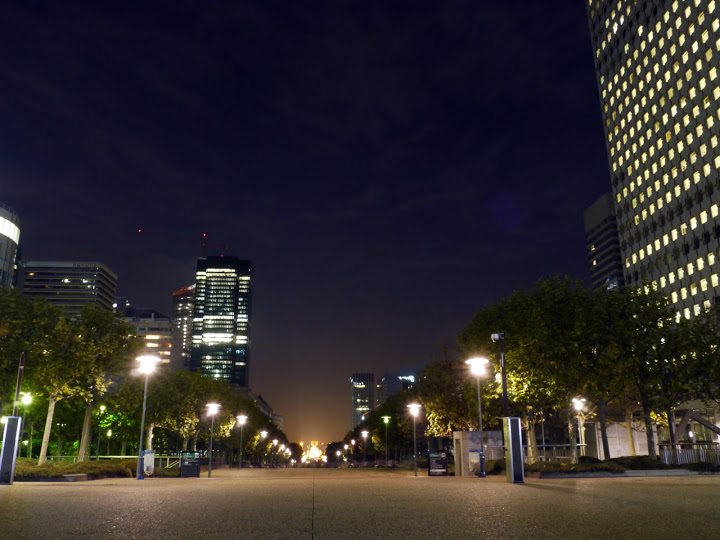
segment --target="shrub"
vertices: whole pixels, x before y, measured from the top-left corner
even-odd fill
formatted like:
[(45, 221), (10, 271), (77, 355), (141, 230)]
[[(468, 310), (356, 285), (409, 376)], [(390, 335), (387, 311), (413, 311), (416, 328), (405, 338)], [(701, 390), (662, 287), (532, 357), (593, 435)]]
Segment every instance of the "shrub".
[(650, 458), (649, 456), (625, 456), (621, 457), (608, 460), (623, 467), (630, 470), (653, 470), (674, 468), (663, 463), (657, 459)]
[(174, 467), (170, 468), (155, 468), (153, 476), (156, 477), (180, 477), (180, 467)]
[(624, 472), (625, 468), (617, 464), (610, 462), (603, 462), (599, 460), (596, 462), (572, 464), (568, 462), (554, 462), (550, 461), (544, 462), (540, 462), (526, 466), (526, 471), (530, 472), (547, 473), (560, 473), (573, 474), (589, 472), (607, 472), (615, 474), (619, 474)]
[(697, 462), (683, 465), (682, 468), (701, 473), (716, 473), (720, 472), (720, 467), (712, 463), (706, 462)]
[(505, 471), (505, 459), (500, 459), (498, 460), (490, 460), (486, 462), (486, 474), (490, 475), (490, 474), (494, 475), (501, 474)]

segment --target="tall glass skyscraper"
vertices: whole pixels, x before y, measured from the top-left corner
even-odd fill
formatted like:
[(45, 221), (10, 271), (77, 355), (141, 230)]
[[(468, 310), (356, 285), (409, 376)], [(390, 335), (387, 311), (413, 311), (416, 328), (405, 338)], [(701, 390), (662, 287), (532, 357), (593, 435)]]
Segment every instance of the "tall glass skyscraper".
[(251, 284), (251, 262), (230, 256), (211, 256), (199, 260), (197, 266), (192, 334), (192, 343), (190, 367), (212, 377), (223, 379), (237, 386), (249, 388)]
[(364, 415), (371, 411), (375, 407), (374, 392), (374, 373), (363, 373), (357, 372), (352, 374), (350, 378), (352, 406), (351, 411), (351, 429), (354, 429), (358, 424), (362, 422)]
[(180, 369), (190, 369), (190, 363), (192, 336), (192, 329), (195, 295), (195, 284), (173, 291), (172, 300), (172, 312), (173, 334), (172, 349), (170, 366), (173, 371)]
[(720, 3), (713, 1), (650, 0), (642, 2), (631, 0), (588, 0), (587, 4), (597, 73), (625, 281), (630, 286), (649, 285), (667, 294), (680, 317), (690, 318), (720, 300), (720, 148), (718, 144), (720, 133), (720, 77)]
[(20, 233), (19, 227), (20, 223), (18, 215), (7, 205), (0, 203), (0, 286), (12, 287), (17, 276), (17, 255)]

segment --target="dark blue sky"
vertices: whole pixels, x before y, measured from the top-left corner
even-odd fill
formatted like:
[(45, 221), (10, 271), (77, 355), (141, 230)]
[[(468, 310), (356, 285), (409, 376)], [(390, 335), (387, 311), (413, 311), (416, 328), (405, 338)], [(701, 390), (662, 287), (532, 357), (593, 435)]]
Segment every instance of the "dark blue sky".
[(251, 384), (284, 416), (290, 438), (337, 440), (350, 428), (349, 374), (355, 371), (383, 372), (426, 361), (444, 343), (451, 343), (476, 309), (554, 272), (586, 277), (582, 211), (610, 187), (585, 6), (580, 2), (344, 2), (265, 2), (209, 3), (176, 1), (151, 4), (4, 4), (0, 11), (0, 198), (22, 215), (21, 240), (27, 260), (102, 260), (119, 274), (119, 291), (137, 306), (169, 311), (171, 291), (192, 282), (199, 246), (135, 234), (138, 227), (187, 238), (207, 232), (211, 241), (228, 243), (232, 254), (253, 260), (255, 269)]

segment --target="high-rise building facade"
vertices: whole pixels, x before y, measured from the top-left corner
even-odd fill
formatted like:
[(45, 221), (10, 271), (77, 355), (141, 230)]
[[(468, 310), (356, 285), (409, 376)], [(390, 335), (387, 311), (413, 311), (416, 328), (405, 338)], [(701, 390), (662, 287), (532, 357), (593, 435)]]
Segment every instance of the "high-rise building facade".
[(151, 355), (160, 359), (160, 365), (167, 366), (170, 364), (172, 345), (173, 331), (173, 326), (171, 320), (166, 316), (156, 310), (139, 308), (127, 308), (121, 312), (120, 317), (126, 322), (134, 326), (136, 330), (136, 334), (143, 342), (143, 348), (136, 356)]
[(190, 362), (192, 338), (192, 325), (195, 295), (195, 284), (173, 291), (172, 300), (172, 313), (173, 335), (171, 362), (171, 370), (190, 369)]
[(374, 373), (363, 373), (357, 372), (352, 374), (350, 378), (352, 407), (351, 410), (351, 429), (354, 429), (358, 424), (362, 422), (364, 415), (372, 410), (375, 406), (374, 395)]
[(42, 297), (50, 303), (61, 308), (66, 315), (74, 315), (79, 314), (85, 304), (90, 303), (112, 311), (117, 287), (117, 275), (107, 266), (99, 262), (57, 261), (29, 261), (23, 264), (21, 290), (24, 295), (34, 297)]
[(606, 193), (591, 205), (584, 213), (585, 234), (587, 249), (587, 254), (592, 289), (611, 289), (624, 286), (624, 277), (617, 225), (612, 194)]
[(720, 4), (714, 1), (629, 1), (588, 0), (588, 11), (601, 103), (625, 280), (629, 286), (648, 284), (667, 294), (679, 316), (689, 318), (715, 303), (720, 296), (718, 249), (720, 245), (720, 146), (720, 110), (718, 106), (720, 95)]
[(20, 233), (20, 221), (18, 215), (7, 205), (0, 203), (0, 286), (10, 287), (14, 285), (17, 277), (17, 257)]
[(251, 304), (251, 262), (230, 256), (210, 256), (197, 262), (190, 365), (192, 370), (198, 370), (207, 375), (225, 380), (232, 384), (242, 387), (249, 387), (250, 341), (251, 320), (250, 316)]
[(378, 380), (375, 386), (375, 406), (381, 405), (384, 401), (398, 393), (413, 387), (416, 383), (418, 379), (418, 375), (423, 368), (422, 364), (394, 372), (387, 373)]

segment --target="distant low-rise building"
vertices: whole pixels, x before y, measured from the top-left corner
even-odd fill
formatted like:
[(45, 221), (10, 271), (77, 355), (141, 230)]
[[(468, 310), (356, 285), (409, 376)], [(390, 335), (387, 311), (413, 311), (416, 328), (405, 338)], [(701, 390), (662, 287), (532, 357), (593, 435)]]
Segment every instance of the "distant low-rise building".
[(399, 392), (413, 387), (417, 382), (419, 373), (424, 366), (414, 366), (386, 374), (377, 381), (375, 394), (376, 398), (375, 402), (375, 406), (379, 406), (386, 400)]
[(172, 348), (173, 330), (173, 326), (171, 320), (166, 316), (157, 311), (150, 309), (127, 308), (122, 314), (121, 318), (136, 328), (136, 334), (144, 341), (144, 348), (137, 356), (150, 355), (158, 357), (161, 361), (161, 365), (168, 366), (170, 362)]

